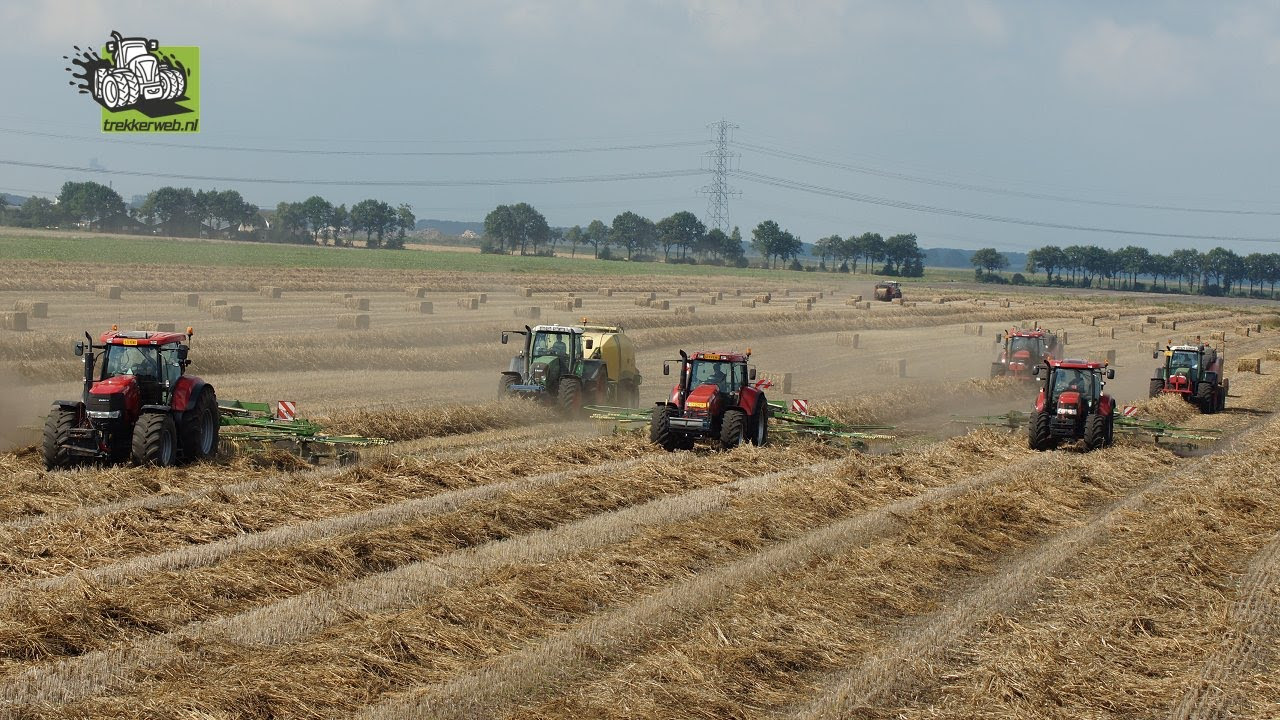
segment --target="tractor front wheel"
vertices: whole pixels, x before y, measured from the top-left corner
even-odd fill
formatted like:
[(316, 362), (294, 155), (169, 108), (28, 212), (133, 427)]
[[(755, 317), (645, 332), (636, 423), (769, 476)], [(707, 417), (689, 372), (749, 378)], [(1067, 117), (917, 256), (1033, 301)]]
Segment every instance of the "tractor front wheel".
[(181, 448), (186, 459), (191, 461), (204, 460), (214, 455), (218, 451), (220, 423), (218, 405), (215, 392), (211, 387), (207, 387), (190, 413), (184, 416), (181, 428)]
[(566, 415), (574, 416), (581, 410), (581, 385), (577, 378), (568, 377), (560, 380), (557, 391), (559, 406)]
[(745, 412), (739, 409), (725, 410), (721, 426), (720, 439), (722, 448), (728, 450), (740, 446), (745, 440), (745, 434), (746, 416)]
[(651, 416), (650, 429), (650, 441), (670, 452), (677, 449), (678, 443), (670, 427), (670, 417), (674, 408), (666, 405), (655, 408)]
[(518, 384), (517, 380), (514, 376), (507, 374), (503, 374), (500, 379), (498, 395), (500, 399), (508, 396), (511, 392), (511, 386)]
[(1152, 398), (1156, 397), (1162, 393), (1165, 385), (1164, 381), (1160, 378), (1152, 378), (1149, 383), (1149, 397)]
[(46, 468), (50, 470), (69, 467), (74, 463), (74, 459), (65, 446), (69, 442), (71, 431), (77, 424), (78, 411), (60, 406), (56, 406), (50, 412), (46, 419), (43, 431), (43, 440), (42, 447)]
[(1109, 444), (1108, 439), (1108, 418), (1096, 413), (1088, 416), (1086, 421), (1086, 425), (1084, 438), (1086, 446), (1089, 450), (1094, 450), (1102, 448)]
[(1052, 448), (1053, 442), (1050, 430), (1050, 415), (1046, 412), (1039, 412), (1032, 415), (1029, 426), (1029, 446), (1031, 450), (1044, 451)]
[(1214, 395), (1214, 387), (1212, 383), (1206, 382), (1201, 382), (1196, 387), (1194, 399), (1195, 403), (1198, 407), (1201, 414), (1210, 414), (1216, 411), (1217, 401)]
[(145, 413), (138, 420), (134, 429), (132, 441), (132, 458), (135, 464), (164, 467), (172, 465), (175, 457), (176, 441), (176, 428), (171, 415), (158, 413)]

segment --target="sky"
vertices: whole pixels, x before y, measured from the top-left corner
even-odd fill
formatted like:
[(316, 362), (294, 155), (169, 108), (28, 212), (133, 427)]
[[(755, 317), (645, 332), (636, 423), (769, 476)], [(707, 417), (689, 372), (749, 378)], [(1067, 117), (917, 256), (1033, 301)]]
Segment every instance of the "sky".
[[(556, 226), (583, 224), (631, 210), (656, 220), (683, 209), (707, 219), (712, 122), (732, 122), (728, 217), (744, 234), (767, 218), (810, 242), (829, 235), (916, 233), (921, 246), (1024, 250), (1047, 244), (1141, 245), (1155, 251), (1220, 245), (1241, 252), (1280, 252), (1277, 121), (1280, 97), (1280, 2), (1144, 2), (929, 0), (893, 2), (744, 0), (558, 1), (269, 0), (187, 3), (0, 0), (1, 43), (0, 192), (55, 195), (65, 180), (109, 182), (126, 200), (163, 185), (235, 189), (262, 208), (319, 194), (337, 205), (371, 198), (410, 204), (419, 218), (480, 221), (496, 204), (530, 202)], [(201, 48), (201, 130), (198, 135), (102, 134), (99, 106), (69, 86), (65, 59), (74, 46), (99, 48), (113, 30)]]

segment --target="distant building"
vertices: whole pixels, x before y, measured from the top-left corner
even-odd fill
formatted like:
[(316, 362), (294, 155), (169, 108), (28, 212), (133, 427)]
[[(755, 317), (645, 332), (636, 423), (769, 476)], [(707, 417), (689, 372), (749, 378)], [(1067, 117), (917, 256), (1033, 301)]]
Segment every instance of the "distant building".
[(468, 229), (468, 230), (463, 231), (459, 237), (463, 239), (470, 240), (476, 240), (480, 239), (480, 235), (472, 230)]

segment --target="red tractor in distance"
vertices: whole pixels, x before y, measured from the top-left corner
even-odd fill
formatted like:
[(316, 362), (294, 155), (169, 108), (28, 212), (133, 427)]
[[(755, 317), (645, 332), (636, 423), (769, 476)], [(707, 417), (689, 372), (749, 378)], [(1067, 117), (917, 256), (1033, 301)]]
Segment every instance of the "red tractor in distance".
[[(679, 364), (679, 380), (667, 401), (658, 403), (651, 416), (650, 440), (668, 450), (689, 449), (700, 439), (710, 439), (724, 449), (731, 449), (746, 442), (759, 446), (767, 444), (769, 410), (764, 391), (750, 383), (756, 379), (756, 369), (747, 367), (751, 353), (696, 352), (690, 355), (681, 350)], [(675, 361), (664, 362), (663, 375), (670, 375), (670, 363)]]
[(43, 429), (43, 455), (47, 469), (64, 468), (86, 459), (119, 462), (129, 459), (140, 465), (168, 466), (180, 460), (200, 460), (217, 453), (221, 416), (214, 388), (196, 376), (186, 374), (191, 328), (186, 334), (167, 332), (120, 332), (113, 326), (95, 345), (87, 332), (85, 342), (76, 342), (74, 353), (84, 361), (84, 390), (81, 400), (54, 402)]
[(999, 357), (991, 366), (991, 378), (1007, 376), (1029, 381), (1036, 379), (1034, 369), (1047, 360), (1060, 356), (1061, 348), (1058, 335), (1037, 328), (1032, 330), (1024, 330), (1012, 329), (997, 336), (996, 342), (1003, 344)]
[(1034, 369), (1033, 374), (1037, 376), (1045, 375), (1044, 382), (1037, 397), (1029, 426), (1029, 447), (1034, 450), (1044, 451), (1056, 447), (1059, 443), (1083, 440), (1088, 451), (1112, 445), (1114, 433), (1115, 400), (1103, 391), (1106, 380), (1115, 378), (1114, 370), (1103, 363), (1074, 360), (1048, 360)]
[[(1223, 354), (1213, 347), (1202, 344), (1192, 345), (1167, 345), (1163, 352), (1164, 363), (1150, 380), (1149, 396), (1154, 397), (1162, 393), (1178, 393), (1187, 401), (1196, 405), (1202, 414), (1211, 414), (1224, 409), (1230, 381), (1222, 378)], [(1160, 358), (1161, 351), (1153, 351), (1153, 358)]]

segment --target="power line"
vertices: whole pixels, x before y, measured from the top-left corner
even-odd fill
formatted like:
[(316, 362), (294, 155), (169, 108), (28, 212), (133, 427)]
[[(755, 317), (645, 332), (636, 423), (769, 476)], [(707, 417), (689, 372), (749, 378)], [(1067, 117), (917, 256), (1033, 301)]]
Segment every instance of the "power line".
[(254, 178), (219, 176), (210, 176), (126, 170), (117, 170), (0, 159), (0, 165), (100, 174), (211, 182), (327, 186), (418, 187), (458, 187), (567, 184), (661, 179), (702, 175), (704, 171), (697, 169), (668, 170), (607, 175), (558, 177), (490, 179), (472, 180), (341, 180)]
[(755, 151), (768, 156), (879, 177), (935, 186), (1021, 198), (1119, 208), (1207, 214), (1254, 216), (1280, 216), (1280, 211), (1241, 210), (1220, 208), (1192, 207), (1110, 201), (1016, 190), (915, 175), (841, 162), (743, 142), (734, 142), (735, 146)]
[(735, 171), (730, 174), (741, 179), (766, 185), (862, 203), (902, 209), (911, 211), (1008, 224), (1085, 232), (1174, 239), (1217, 241), (1222, 242), (1251, 242), (1274, 243), (1280, 242), (1280, 238), (1240, 237), (1160, 232), (1069, 224), (1010, 217), (925, 205), (836, 189), (744, 171)]
[(688, 147), (702, 145), (704, 141), (686, 141), (590, 147), (572, 147), (529, 149), (445, 151), (293, 149), (288, 148), (215, 145), (197, 145), (163, 141), (91, 138), (73, 135), (7, 128), (0, 128), (0, 133), (64, 140), (91, 142), (100, 146), (106, 144), (173, 148), (189, 150), (207, 150), (223, 152), (247, 152), (267, 154), (326, 156), (381, 157), (466, 157), (558, 155), (650, 150)]

